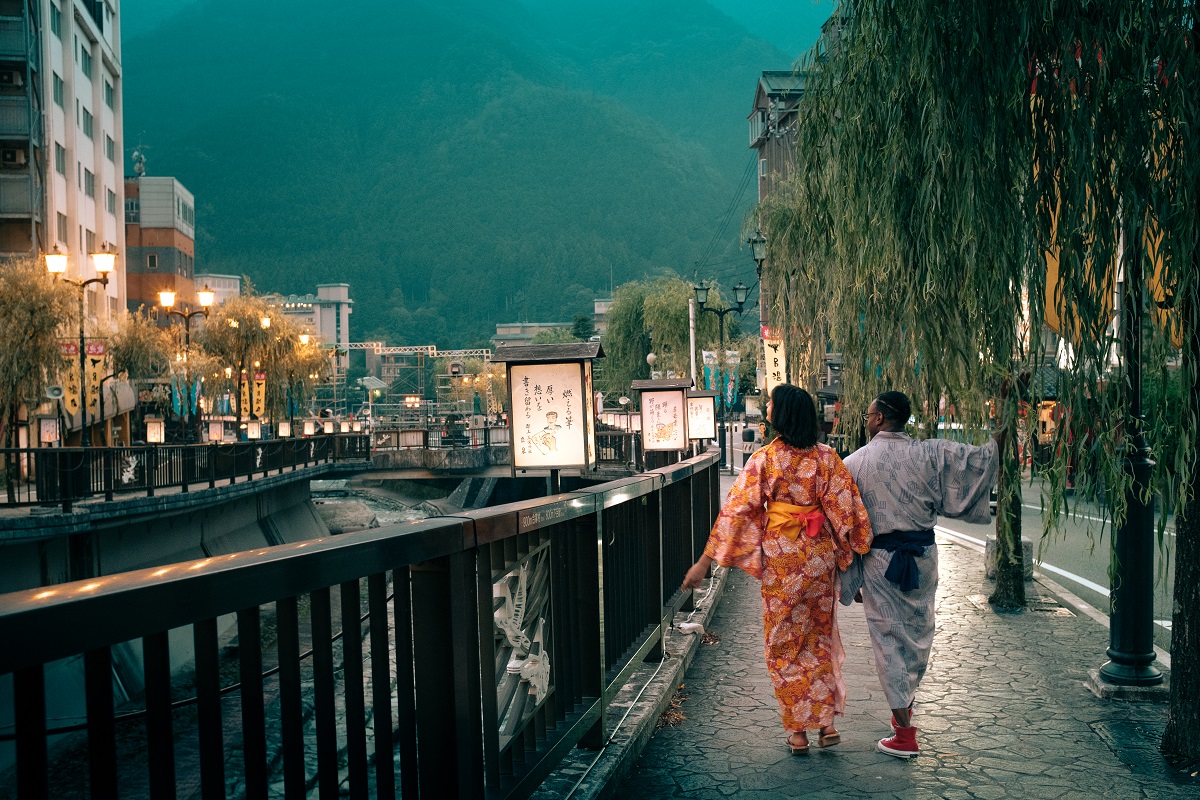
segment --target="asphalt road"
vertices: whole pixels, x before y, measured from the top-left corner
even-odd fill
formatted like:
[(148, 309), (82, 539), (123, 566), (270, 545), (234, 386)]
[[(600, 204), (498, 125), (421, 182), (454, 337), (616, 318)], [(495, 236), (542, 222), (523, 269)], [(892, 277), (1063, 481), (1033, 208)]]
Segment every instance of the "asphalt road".
[[(1022, 519), (1023, 537), (1034, 542), (1036, 563), (1054, 580), (1092, 605), (1104, 614), (1108, 613), (1109, 570), (1112, 526), (1101, 523), (1102, 515), (1095, 505), (1071, 498), (1071, 516), (1063, 520), (1058, 530), (1043, 538), (1043, 519), (1036, 486), (1023, 485), (1024, 500)], [(1157, 530), (1151, 534), (1155, 556), (1155, 644), (1169, 652), (1170, 640), (1171, 599), (1174, 583), (1174, 566), (1172, 557), (1175, 541), (1173, 518), (1169, 519), (1160, 544)], [(982, 542), (995, 532), (993, 526), (968, 524), (940, 517), (939, 526)]]

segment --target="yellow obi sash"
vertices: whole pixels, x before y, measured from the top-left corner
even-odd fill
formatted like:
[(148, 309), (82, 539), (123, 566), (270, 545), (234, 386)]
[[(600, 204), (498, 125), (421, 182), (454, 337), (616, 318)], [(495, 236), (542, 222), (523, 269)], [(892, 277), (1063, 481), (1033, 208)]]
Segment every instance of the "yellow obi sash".
[(792, 540), (797, 540), (802, 530), (810, 539), (818, 536), (827, 518), (819, 506), (801, 506), (772, 500), (767, 506), (768, 520), (767, 528), (771, 531), (778, 531)]

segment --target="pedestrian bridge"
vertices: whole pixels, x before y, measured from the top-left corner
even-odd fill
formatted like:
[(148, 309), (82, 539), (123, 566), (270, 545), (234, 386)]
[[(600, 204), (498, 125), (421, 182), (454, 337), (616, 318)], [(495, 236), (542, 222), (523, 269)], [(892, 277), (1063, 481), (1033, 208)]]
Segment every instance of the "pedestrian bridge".
[[(23, 798), (80, 797), (270, 796), (305, 797), (314, 787), (321, 798), (350, 797), (522, 797), (529, 794), (572, 747), (605, 742), (605, 707), (640, 662), (663, 658), (662, 637), (676, 611), (690, 609), (691, 597), (677, 586), (705, 543), (719, 504), (717, 453), (709, 452), (669, 466), (572, 492), (455, 515), (43, 587), (0, 595), (0, 760), (0, 788)], [(118, 652), (140, 652), (141, 673), (118, 672)]]

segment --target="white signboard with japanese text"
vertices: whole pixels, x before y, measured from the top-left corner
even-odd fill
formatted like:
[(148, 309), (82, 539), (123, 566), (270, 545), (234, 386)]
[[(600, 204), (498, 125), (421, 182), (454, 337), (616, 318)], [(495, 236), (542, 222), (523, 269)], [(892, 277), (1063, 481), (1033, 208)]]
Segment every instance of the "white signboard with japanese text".
[(687, 397), (688, 425), (689, 438), (695, 440), (717, 439), (715, 404), (716, 398), (711, 396)]
[(684, 390), (667, 390), (661, 391), (643, 390), (641, 394), (642, 404), (642, 428), (643, 448), (647, 451), (670, 451), (687, 449), (689, 442), (688, 438), (686, 400)]
[(785, 349), (782, 338), (763, 338), (766, 369), (766, 392), (768, 399), (776, 386), (787, 382), (787, 365)]
[(513, 408), (513, 467), (520, 469), (535, 468), (588, 467), (591, 462), (589, 446), (590, 425), (585, 424), (584, 415), (589, 413), (591, 388), (584, 383), (584, 372), (579, 362), (514, 365), (509, 369)]

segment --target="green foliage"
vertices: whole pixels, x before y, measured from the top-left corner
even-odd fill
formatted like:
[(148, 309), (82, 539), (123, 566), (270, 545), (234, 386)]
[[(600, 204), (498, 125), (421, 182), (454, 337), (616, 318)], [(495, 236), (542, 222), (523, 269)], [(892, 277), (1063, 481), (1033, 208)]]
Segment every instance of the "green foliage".
[(531, 344), (549, 344), (570, 343), (577, 342), (578, 338), (573, 333), (571, 329), (555, 328), (538, 332), (531, 340)]
[[(608, 325), (603, 344), (606, 356), (601, 377), (597, 380), (598, 388), (607, 393), (627, 393), (632, 380), (649, 378), (650, 369), (645, 359), (648, 353), (654, 352), (657, 358), (654, 369), (665, 374), (672, 371), (681, 377), (690, 375), (691, 366), (688, 300), (695, 298), (692, 284), (678, 277), (664, 276), (648, 281), (633, 281), (617, 287), (608, 316)], [(752, 370), (758, 356), (754, 338), (740, 337), (732, 315), (726, 315), (725, 350), (739, 350), (744, 370)], [(719, 351), (720, 334), (718, 315), (698, 312), (696, 322), (697, 367), (702, 350)], [(707, 304), (714, 308), (727, 308), (719, 289), (715, 286), (709, 293)], [(720, 358), (722, 365), (726, 357), (721, 352)]]
[(593, 321), (592, 315), (588, 314), (580, 314), (575, 317), (571, 329), (571, 335), (576, 339), (580, 341), (587, 341), (597, 333)]
[(143, 309), (123, 315), (118, 322), (117, 331), (110, 341), (108, 349), (114, 373), (125, 375), (127, 380), (140, 380), (161, 377), (170, 370), (175, 354), (183, 349), (176, 347), (168, 330), (159, 326), (155, 320), (151, 320)]

